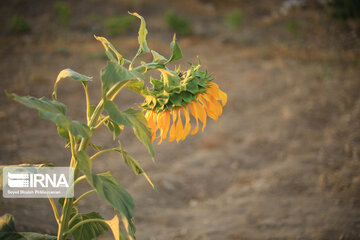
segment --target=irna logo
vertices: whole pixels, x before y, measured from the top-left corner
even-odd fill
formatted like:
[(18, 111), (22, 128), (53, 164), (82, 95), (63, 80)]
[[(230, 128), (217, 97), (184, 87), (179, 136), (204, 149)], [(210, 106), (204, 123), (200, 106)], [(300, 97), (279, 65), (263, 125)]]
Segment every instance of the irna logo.
[(8, 183), (9, 187), (16, 188), (26, 188), (49, 187), (49, 186), (58, 188), (59, 187), (69, 187), (69, 185), (65, 176), (65, 174), (55, 174), (57, 173), (49, 174), (42, 174), (36, 173), (38, 174), (26, 173), (12, 173), (8, 172)]
[(46, 198), (50, 197), (55, 198), (70, 198), (74, 196), (73, 186), (74, 174), (74, 169), (67, 167), (24, 167), (20, 166), (16, 167), (11, 166), (3, 168), (2, 177), (3, 197), (8, 198)]

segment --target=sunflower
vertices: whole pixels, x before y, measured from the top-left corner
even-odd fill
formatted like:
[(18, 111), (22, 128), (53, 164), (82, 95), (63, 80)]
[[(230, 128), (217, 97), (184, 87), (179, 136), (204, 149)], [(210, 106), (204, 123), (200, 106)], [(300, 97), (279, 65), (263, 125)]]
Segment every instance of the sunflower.
[[(145, 116), (152, 133), (152, 142), (159, 137), (159, 144), (168, 137), (168, 141), (171, 142), (176, 139), (177, 142), (186, 138), (189, 134), (193, 135), (197, 133), (199, 129), (199, 122), (202, 122), (202, 132), (205, 128), (207, 123), (207, 117), (211, 118), (216, 122), (221, 114), (224, 107), (227, 101), (227, 94), (222, 91), (216, 83), (212, 82), (211, 75), (206, 71), (200, 71), (200, 62), (197, 66), (191, 65), (190, 69), (184, 73), (179, 69), (173, 72), (169, 70), (162, 69), (158, 69), (162, 74), (160, 80), (150, 79), (153, 87), (147, 91), (145, 98), (145, 102), (142, 106), (146, 111)], [(192, 129), (190, 121), (192, 116), (196, 122), (196, 126)]]

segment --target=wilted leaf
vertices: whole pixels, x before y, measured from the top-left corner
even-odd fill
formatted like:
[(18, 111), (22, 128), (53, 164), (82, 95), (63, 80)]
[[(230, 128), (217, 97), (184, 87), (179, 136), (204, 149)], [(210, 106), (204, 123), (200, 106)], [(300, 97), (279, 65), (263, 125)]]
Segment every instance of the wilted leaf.
[(80, 81), (84, 83), (91, 81), (92, 81), (92, 77), (89, 77), (76, 72), (68, 68), (69, 69), (65, 69), (60, 72), (54, 85), (54, 90), (52, 95), (54, 100), (56, 100), (57, 96), (56, 91), (57, 91), (57, 87), (60, 81), (61, 80), (65, 78), (69, 77), (77, 81)]
[(51, 236), (46, 234), (42, 234), (29, 232), (17, 232), (15, 228), (14, 217), (10, 214), (5, 214), (0, 217), (0, 239), (3, 240), (55, 240), (56, 238), (55, 236)]
[(125, 236), (121, 231), (119, 225), (119, 220), (117, 215), (115, 215), (113, 219), (109, 220), (106, 221), (106, 222), (112, 231), (113, 235), (115, 240), (128, 240)]
[(79, 168), (85, 175), (87, 179), (91, 186), (95, 188), (99, 197), (103, 199), (109, 203), (113, 207), (120, 212), (126, 216), (129, 220), (133, 218), (133, 214), (134, 204), (131, 196), (109, 172), (102, 174), (93, 174), (91, 168), (92, 170), (92, 162), (88, 155), (83, 151), (79, 151), (76, 156), (79, 163)]
[(64, 128), (58, 125), (57, 126), (57, 131), (60, 137), (61, 136), (63, 138), (65, 138), (66, 142), (66, 144), (69, 143), (69, 135), (67, 129)]
[(121, 214), (120, 214), (124, 227), (128, 235), (128, 239), (131, 240), (136, 239), (135, 234), (136, 230), (133, 220), (133, 218), (129, 223), (128, 219)]
[(153, 62), (160, 63), (165, 63), (167, 60), (165, 57), (153, 50), (151, 50), (151, 52), (153, 56)]
[(135, 134), (140, 141), (147, 147), (149, 152), (152, 157), (154, 157), (154, 152), (152, 144), (151, 133), (146, 120), (142, 111), (136, 110), (131, 108), (124, 111), (120, 111), (114, 103), (110, 101), (104, 103), (104, 108), (112, 120), (120, 125), (123, 125), (129, 127), (133, 127)]
[(11, 215), (9, 214), (5, 214), (0, 217), (0, 239), (13, 239), (15, 240), (20, 239), (23, 237), (18, 233), (16, 232), (15, 228), (14, 217)]
[[(74, 237), (74, 240), (90, 240), (99, 236), (104, 233), (108, 230), (107, 225), (106, 223), (102, 222), (98, 221), (100, 222), (90, 222), (82, 224), (81, 226), (77, 228), (72, 232), (72, 236)], [(70, 229), (71, 228), (76, 224), (84, 220), (91, 219), (103, 219), (99, 213), (95, 212), (89, 212), (91, 213), (77, 215), (70, 225)]]
[(137, 13), (128, 13), (130, 14), (137, 17), (141, 20), (141, 23), (138, 34), (138, 42), (140, 46), (139, 49), (138, 54), (146, 53), (150, 52), (150, 50), (147, 45), (146, 36), (148, 33), (147, 29), (146, 28), (146, 23), (144, 18)]
[[(94, 34), (95, 39), (101, 42), (103, 45), (105, 49), (105, 52), (108, 57), (111, 61), (116, 62), (122, 65), (124, 64), (124, 59), (122, 56), (116, 49), (107, 39), (103, 37), (99, 37), (95, 35)], [(115, 58), (114, 56), (115, 54)]]
[(182, 54), (181, 50), (176, 41), (176, 35), (174, 35), (173, 40), (170, 45), (171, 51), (171, 57), (169, 59), (166, 63), (166, 64), (171, 62), (177, 60), (181, 59), (183, 57)]
[(19, 232), (19, 233), (23, 238), (20, 240), (56, 240), (57, 238), (56, 236), (52, 236), (47, 234), (43, 234), (30, 232)]
[(65, 116), (66, 108), (64, 104), (54, 100), (50, 100), (45, 97), (40, 98), (36, 98), (31, 96), (26, 96), (22, 97), (17, 95), (13, 93), (7, 93), (8, 97), (13, 99), (18, 102), (23, 104), (28, 107), (38, 110), (41, 118), (52, 121), (63, 128), (69, 130), (73, 136), (80, 136), (85, 138), (89, 138), (92, 134), (88, 126), (83, 123), (76, 121), (71, 120), (69, 117)]
[(120, 151), (122, 155), (122, 157), (125, 163), (128, 167), (128, 168), (132, 170), (136, 175), (143, 174), (146, 179), (153, 188), (155, 191), (156, 189), (154, 185), (148, 176), (145, 172), (140, 165), (140, 162), (137, 161), (131, 156), (126, 152), (123, 149), (121, 145), (120, 146)]
[(105, 98), (106, 94), (108, 94), (110, 89), (112, 89), (116, 84), (120, 84), (117, 87), (121, 88), (131, 80), (133, 80), (137, 79), (141, 77), (139, 73), (137, 72), (127, 70), (126, 68), (117, 63), (112, 62), (108, 62), (105, 68), (102, 69), (101, 74), (102, 88), (103, 98)]
[(129, 89), (137, 93), (142, 94), (142, 93), (144, 89), (144, 81), (140, 80), (132, 80), (128, 82), (125, 87), (128, 89)]
[(115, 122), (111, 120), (107, 120), (105, 123), (105, 124), (108, 128), (113, 134), (113, 140), (115, 140), (121, 133), (123, 129), (123, 126), (121, 126)]

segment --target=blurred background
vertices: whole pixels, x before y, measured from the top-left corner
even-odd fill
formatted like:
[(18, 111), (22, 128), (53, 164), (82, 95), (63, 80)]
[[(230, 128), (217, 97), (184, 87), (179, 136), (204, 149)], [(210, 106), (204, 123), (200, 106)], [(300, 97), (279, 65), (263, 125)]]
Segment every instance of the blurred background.
[[(152, 162), (145, 149), (128, 130), (120, 137), (128, 152), (140, 162), (158, 189), (155, 193), (144, 178), (129, 171), (117, 153), (105, 154), (93, 164), (97, 172), (111, 170), (132, 195), (136, 204), (135, 217), (138, 239), (150, 240), (287, 239), (360, 239), (360, 49), (359, 32), (360, 2), (356, 0), (256, 0), (184, 0), (180, 1), (112, 0), (65, 1), (33, 0), (1, 0), (0, 5), (0, 17), (2, 25), (0, 32), (0, 129), (0, 164), (38, 163), (51, 162), (59, 166), (68, 166), (70, 156), (53, 124), (39, 118), (37, 113), (7, 99), (4, 90), (22, 95), (51, 97), (52, 87), (60, 70), (68, 68), (95, 78), (90, 86), (90, 94), (96, 101), (101, 98), (99, 72), (107, 64), (103, 48), (94, 38), (93, 34), (107, 37), (125, 57), (130, 58), (137, 52), (138, 19), (128, 15), (127, 11), (136, 11), (147, 20), (149, 47), (168, 57), (170, 42), (175, 31), (185, 59), (177, 63), (185, 68), (188, 61), (197, 63), (197, 55), (215, 78), (221, 89), (228, 93), (228, 102), (217, 124), (210, 120), (205, 132), (189, 137), (182, 143), (164, 143), (156, 147), (156, 163)], [(7, 212), (14, 215), (17, 230), (56, 234), (56, 224), (47, 199), (5, 199), (0, 197), (0, 215)], [(66, 80), (59, 87), (59, 100), (68, 105), (68, 114), (77, 120), (84, 120), (85, 102), (82, 87), (74, 81)], [(99, 211), (106, 218), (112, 217), (112, 208), (93, 195), (80, 204), (82, 212)], [(123, 110), (135, 102), (141, 103), (143, 99), (125, 89), (117, 100)], [(104, 128), (95, 137), (95, 143), (101, 143), (108, 147), (115, 146), (111, 134)], [(83, 183), (78, 191), (83, 192), (88, 188)], [(112, 239), (111, 233), (99, 239)]]

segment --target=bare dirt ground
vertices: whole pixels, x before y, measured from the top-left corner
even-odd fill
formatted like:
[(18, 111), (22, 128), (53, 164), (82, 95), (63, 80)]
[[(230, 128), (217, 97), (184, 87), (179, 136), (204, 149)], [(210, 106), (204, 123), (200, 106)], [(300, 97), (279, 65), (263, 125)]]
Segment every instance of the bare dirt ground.
[[(31, 35), (9, 35), (5, 27), (0, 37), (1, 48), (0, 61), (1, 91), (6, 90), (23, 95), (50, 96), (53, 84), (59, 71), (68, 67), (95, 79), (89, 94), (100, 99), (99, 71), (105, 64), (101, 46), (88, 31), (96, 22), (91, 14), (110, 16), (135, 9), (147, 19), (149, 31), (149, 47), (168, 56), (168, 45), (172, 38), (162, 19), (165, 9), (173, 8), (192, 19), (195, 35), (188, 37), (178, 37), (184, 56), (183, 67), (188, 60), (195, 62), (198, 55), (224, 91), (228, 93), (228, 103), (218, 123), (210, 122), (205, 132), (189, 137), (182, 143), (164, 143), (156, 147), (156, 164), (152, 162), (145, 148), (138, 143), (130, 130), (121, 137), (127, 151), (140, 161), (159, 190), (154, 192), (143, 177), (136, 176), (125, 167), (119, 155), (110, 153), (94, 163), (96, 171), (111, 170), (132, 195), (136, 205), (135, 217), (138, 239), (158, 240), (179, 239), (195, 240), (242, 239), (360, 239), (360, 94), (359, 39), (355, 32), (340, 22), (330, 19), (317, 4), (293, 10), (287, 16), (275, 16), (283, 1), (242, 1), (226, 1), (219, 3), (215, 1), (151, 2), (139, 1), (127, 2), (71, 1), (73, 15), (68, 29), (56, 27), (51, 3), (47, 1), (35, 1), (31, 6), (25, 1), (15, 1), (10, 4), (0, 3), (4, 25), (13, 12), (20, 12), (28, 18), (32, 29)], [(10, 101), (1, 93), (0, 98), (0, 164), (35, 163), (52, 162), (61, 167), (68, 164), (69, 155), (53, 124), (40, 119), (35, 112)], [(0, 215), (8, 212), (14, 215), (18, 231), (33, 231), (56, 234), (56, 226), (47, 199), (0, 199)], [(78, 120), (85, 119), (81, 111), (85, 105), (82, 89), (78, 84), (69, 80), (59, 88), (59, 100), (67, 104), (69, 115)], [(245, 12), (243, 25), (237, 30), (226, 29), (222, 23), (223, 14), (236, 6)], [(128, 35), (111, 38), (112, 43), (125, 55), (136, 53), (136, 29)], [(80, 205), (83, 212), (98, 210), (107, 218), (112, 217), (112, 208), (94, 196), (96, 203), (89, 198)], [(124, 109), (134, 101), (141, 103), (142, 99), (125, 90), (117, 101)], [(105, 128), (96, 137), (96, 142), (113, 147), (112, 138)], [(289, 31), (284, 25), (296, 21), (300, 26), (297, 33)], [(112, 239), (110, 233), (100, 239)], [(85, 183), (80, 191), (86, 191)]]

